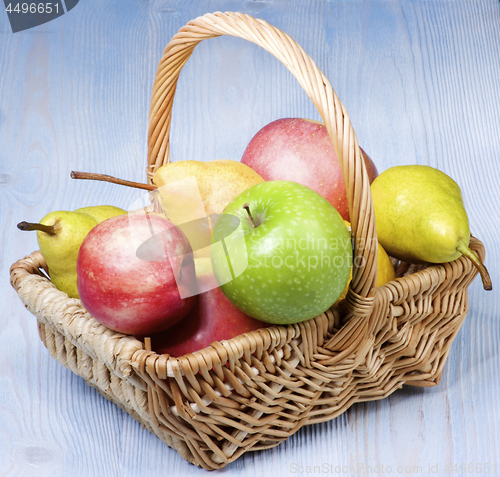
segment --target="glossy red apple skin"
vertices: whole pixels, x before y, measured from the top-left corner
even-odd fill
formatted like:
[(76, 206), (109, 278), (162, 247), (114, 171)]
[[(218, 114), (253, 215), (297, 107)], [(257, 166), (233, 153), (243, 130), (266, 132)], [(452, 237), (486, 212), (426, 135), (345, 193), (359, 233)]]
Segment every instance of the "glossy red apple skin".
[[(159, 354), (168, 354), (174, 357), (179, 357), (205, 348), (214, 342), (231, 339), (241, 334), (270, 326), (269, 324), (259, 321), (244, 314), (233, 305), (218, 287), (216, 287), (197, 296), (197, 301), (190, 313), (182, 322), (162, 332), (151, 337), (152, 350)], [(216, 284), (214, 276), (200, 279), (209, 280)]]
[[(189, 253), (191, 248), (184, 234), (165, 219), (156, 215), (126, 214), (106, 220), (94, 227), (82, 243), (77, 260), (77, 286), (82, 304), (97, 321), (113, 330), (130, 335), (156, 333), (174, 325), (187, 316), (194, 304), (196, 297), (181, 298), (174, 275), (180, 270), (173, 271), (166, 253), (175, 250), (181, 254)], [(153, 231), (166, 239), (162, 241), (166, 250), (154, 250), (160, 260), (142, 260), (136, 256), (137, 245), (151, 237)], [(184, 280), (194, 280), (194, 264), (192, 270), (183, 268)]]
[[(299, 118), (283, 118), (272, 122), (265, 126), (252, 138), (242, 156), (241, 162), (250, 167), (267, 181), (272, 180), (288, 180), (297, 182), (310, 188), (324, 197), (336, 208), (344, 220), (350, 221), (345, 185), (339, 163), (334, 148), (324, 124), (312, 120)], [(365, 163), (370, 183), (377, 177), (378, 173), (376, 166), (368, 155), (361, 148)]]

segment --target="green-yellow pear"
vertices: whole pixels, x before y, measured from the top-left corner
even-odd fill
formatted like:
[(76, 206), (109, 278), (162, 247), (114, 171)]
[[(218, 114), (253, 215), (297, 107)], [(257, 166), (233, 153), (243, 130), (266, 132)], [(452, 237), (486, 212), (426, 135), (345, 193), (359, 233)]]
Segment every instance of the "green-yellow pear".
[(126, 213), (126, 211), (120, 208), (114, 206), (108, 205), (103, 205), (99, 206), (91, 206), (80, 208), (74, 211), (81, 214), (87, 214), (94, 218), (99, 223), (109, 218), (113, 217), (117, 215), (121, 215)]
[(20, 222), (17, 227), (22, 230), (36, 230), (38, 245), (47, 265), (52, 283), (60, 290), (66, 292), (70, 298), (78, 298), (76, 264), (80, 246), (89, 231), (100, 222), (117, 215), (126, 214), (125, 210), (113, 206), (106, 205), (102, 206), (94, 206), (78, 209), (73, 212), (69, 211), (54, 211), (49, 213), (38, 223)]
[[(206, 214), (220, 214), (231, 200), (245, 190), (254, 185), (265, 180), (252, 169), (239, 161), (231, 160), (214, 160), (205, 162), (192, 160), (186, 160), (166, 164), (160, 167), (155, 173), (153, 179), (154, 184), (160, 188), (160, 197), (162, 186), (194, 176), (196, 181)], [(168, 207), (170, 212), (169, 219), (177, 225), (186, 221), (182, 214), (190, 213), (183, 208), (177, 211), (181, 217), (171, 217), (172, 209), (177, 210), (177, 207)]]
[(491, 280), (485, 267), (469, 248), (470, 234), (468, 217), (464, 205), (461, 190), (455, 181), (446, 174), (433, 167), (421, 165), (404, 165), (389, 168), (378, 176), (371, 185), (378, 240), (389, 255), (410, 263), (443, 263), (452, 261), (463, 255), (470, 259), (480, 272), (484, 288), (491, 290)]

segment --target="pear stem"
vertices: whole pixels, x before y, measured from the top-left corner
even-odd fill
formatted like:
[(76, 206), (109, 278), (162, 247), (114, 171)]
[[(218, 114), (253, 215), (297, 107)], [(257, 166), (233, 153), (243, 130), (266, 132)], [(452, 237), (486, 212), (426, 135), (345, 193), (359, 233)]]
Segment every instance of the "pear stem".
[(258, 226), (257, 225), (250, 211), (250, 208), (248, 203), (244, 203), (242, 207), (245, 209), (251, 221), (252, 225), (254, 228)]
[(56, 235), (55, 227), (53, 225), (51, 226), (46, 225), (38, 223), (29, 223), (24, 221), (17, 224), (18, 229), (22, 230), (23, 231), (41, 231), (53, 236), (54, 235)]
[(157, 189), (157, 186), (151, 184), (147, 184), (120, 179), (115, 177), (103, 174), (85, 172), (75, 171), (71, 171), (71, 178), (76, 179), (92, 180), (103, 181), (117, 184), (134, 188), (152, 191)]
[(492, 290), (492, 284), (490, 276), (488, 271), (485, 266), (466, 244), (460, 241), (456, 249), (460, 252), (467, 258), (471, 260), (473, 264), (477, 269), (480, 274), (482, 281), (484, 290)]

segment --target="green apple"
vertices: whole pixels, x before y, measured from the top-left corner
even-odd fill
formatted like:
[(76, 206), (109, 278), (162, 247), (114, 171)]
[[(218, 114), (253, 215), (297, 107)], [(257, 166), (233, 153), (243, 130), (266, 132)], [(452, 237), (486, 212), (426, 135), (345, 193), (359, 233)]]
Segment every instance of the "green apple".
[[(309, 188), (292, 181), (267, 181), (251, 187), (232, 200), (214, 226), (211, 253), (214, 274), (223, 292), (234, 305), (249, 316), (268, 323), (279, 324), (297, 323), (317, 316), (332, 306), (342, 293), (348, 281), (352, 264), (352, 249), (350, 233), (337, 210), (324, 198)], [(234, 219), (239, 218), (237, 230)]]

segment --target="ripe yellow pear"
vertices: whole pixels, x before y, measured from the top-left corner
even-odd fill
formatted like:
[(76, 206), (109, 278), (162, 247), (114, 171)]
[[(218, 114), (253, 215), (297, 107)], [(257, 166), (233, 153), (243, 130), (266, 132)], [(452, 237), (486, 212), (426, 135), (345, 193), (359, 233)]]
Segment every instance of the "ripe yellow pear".
[(36, 230), (38, 245), (47, 265), (52, 283), (60, 290), (66, 293), (72, 298), (78, 298), (76, 264), (80, 246), (89, 231), (100, 222), (117, 215), (126, 214), (125, 210), (113, 206), (105, 205), (86, 207), (72, 211), (53, 211), (48, 214), (38, 223), (32, 223), (22, 222), (17, 225), (20, 230)]
[[(383, 285), (395, 279), (396, 277), (394, 266), (389, 256), (380, 243), (378, 243), (377, 266), (377, 279), (376, 286), (378, 287)], [(346, 297), (348, 289), (349, 284), (352, 278), (352, 267), (348, 283), (342, 294), (335, 304), (337, 304)], [(348, 221), (344, 221), (350, 233), (351, 231), (351, 225)]]
[(488, 272), (478, 258), (469, 248), (470, 234), (468, 217), (463, 202), (461, 190), (453, 179), (438, 169), (423, 165), (406, 165), (392, 167), (386, 170), (375, 179), (371, 186), (378, 239), (388, 253), (394, 257), (412, 263), (440, 263), (451, 262), (463, 255), (470, 259), (480, 272), (484, 288), (490, 291), (491, 282)]
[[(204, 207), (207, 215), (214, 214), (221, 214), (225, 207), (239, 194), (254, 185), (265, 180), (252, 169), (239, 161), (231, 160), (214, 160), (205, 162), (192, 160), (186, 160), (165, 164), (156, 171), (153, 180), (154, 184), (160, 188), (165, 185), (191, 177), (195, 177)], [(169, 217), (173, 223), (179, 224), (183, 222), (182, 218)]]
[(126, 213), (126, 211), (120, 208), (114, 206), (108, 205), (103, 205), (99, 206), (91, 206), (80, 208), (75, 210), (76, 213), (85, 214), (89, 215), (93, 218), (99, 223), (109, 218), (113, 217), (117, 215), (121, 215)]

